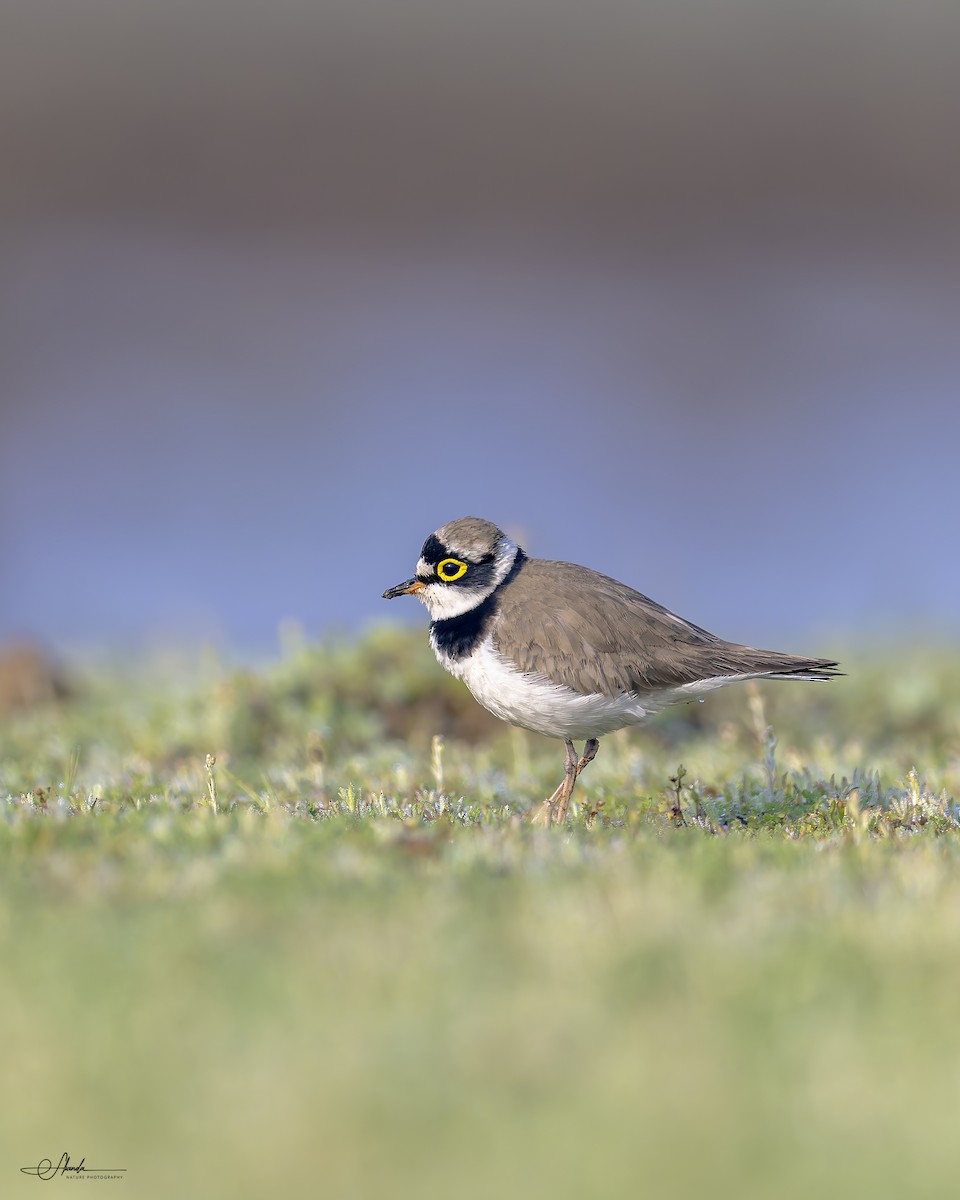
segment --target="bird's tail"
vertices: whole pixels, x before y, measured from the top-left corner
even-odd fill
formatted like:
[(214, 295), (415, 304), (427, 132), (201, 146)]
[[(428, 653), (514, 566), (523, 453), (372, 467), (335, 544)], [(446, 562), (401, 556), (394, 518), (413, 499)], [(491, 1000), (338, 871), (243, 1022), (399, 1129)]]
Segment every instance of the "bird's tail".
[(731, 647), (736, 653), (730, 655), (731, 663), (738, 673), (760, 678), (812, 681), (827, 681), (842, 675), (837, 661), (821, 658), (811, 658), (755, 649), (747, 647)]

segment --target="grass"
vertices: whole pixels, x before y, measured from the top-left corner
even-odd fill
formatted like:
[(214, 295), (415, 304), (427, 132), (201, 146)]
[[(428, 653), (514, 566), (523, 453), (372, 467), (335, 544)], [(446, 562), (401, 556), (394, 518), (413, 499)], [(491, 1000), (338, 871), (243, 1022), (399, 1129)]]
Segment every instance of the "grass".
[(668, 714), (645, 730), (609, 737), (579, 785), (568, 830), (532, 830), (521, 817), (559, 781), (562, 747), (487, 723), (457, 683), (442, 675), (419, 636), (384, 630), (359, 641), (293, 648), (268, 669), (238, 672), (212, 659), (87, 672), (67, 702), (5, 720), (0, 736), (0, 1031), (0, 1194), (14, 1196), (41, 1185), (18, 1170), (45, 1157), (128, 1168), (123, 1181), (91, 1184), (135, 1196), (511, 1197), (943, 1196), (955, 1190), (960, 1072), (960, 669), (944, 650), (848, 660), (849, 678), (829, 685), (745, 687)]

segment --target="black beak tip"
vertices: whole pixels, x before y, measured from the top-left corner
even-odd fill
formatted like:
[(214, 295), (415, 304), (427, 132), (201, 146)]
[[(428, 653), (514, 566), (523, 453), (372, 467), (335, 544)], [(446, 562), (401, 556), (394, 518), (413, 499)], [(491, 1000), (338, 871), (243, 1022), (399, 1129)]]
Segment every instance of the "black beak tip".
[(408, 594), (416, 581), (412, 579), (387, 589), (383, 594), (383, 598), (388, 599), (392, 599), (402, 595)]

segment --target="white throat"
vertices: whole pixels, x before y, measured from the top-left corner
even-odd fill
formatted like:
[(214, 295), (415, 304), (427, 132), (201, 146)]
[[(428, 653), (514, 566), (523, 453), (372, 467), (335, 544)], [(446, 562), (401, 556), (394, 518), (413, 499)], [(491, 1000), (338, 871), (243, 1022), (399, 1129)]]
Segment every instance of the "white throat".
[[(502, 583), (513, 567), (519, 551), (517, 544), (504, 535), (498, 541), (494, 558), (492, 579), (482, 587), (456, 586), (435, 582), (426, 585), (415, 593), (426, 607), (432, 621), (444, 620), (460, 616), (478, 606)], [(417, 575), (421, 577), (431, 572), (433, 568), (421, 559), (417, 565)]]

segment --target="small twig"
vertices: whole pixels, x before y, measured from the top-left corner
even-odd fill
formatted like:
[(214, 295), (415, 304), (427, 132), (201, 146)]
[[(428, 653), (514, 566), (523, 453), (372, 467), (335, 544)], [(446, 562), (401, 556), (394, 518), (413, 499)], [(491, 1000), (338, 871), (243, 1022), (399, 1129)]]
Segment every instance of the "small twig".
[(218, 815), (217, 789), (215, 773), (216, 757), (207, 753), (205, 761), (209, 799), (214, 815)]
[(442, 735), (434, 735), (432, 739), (432, 758), (431, 762), (435, 788), (438, 796), (443, 794), (444, 784), (443, 759), (444, 740)]
[(670, 777), (670, 782), (674, 785), (675, 797), (674, 803), (671, 813), (677, 827), (686, 827), (686, 822), (682, 808), (682, 794), (683, 780), (687, 772), (682, 762), (678, 767), (675, 775)]

